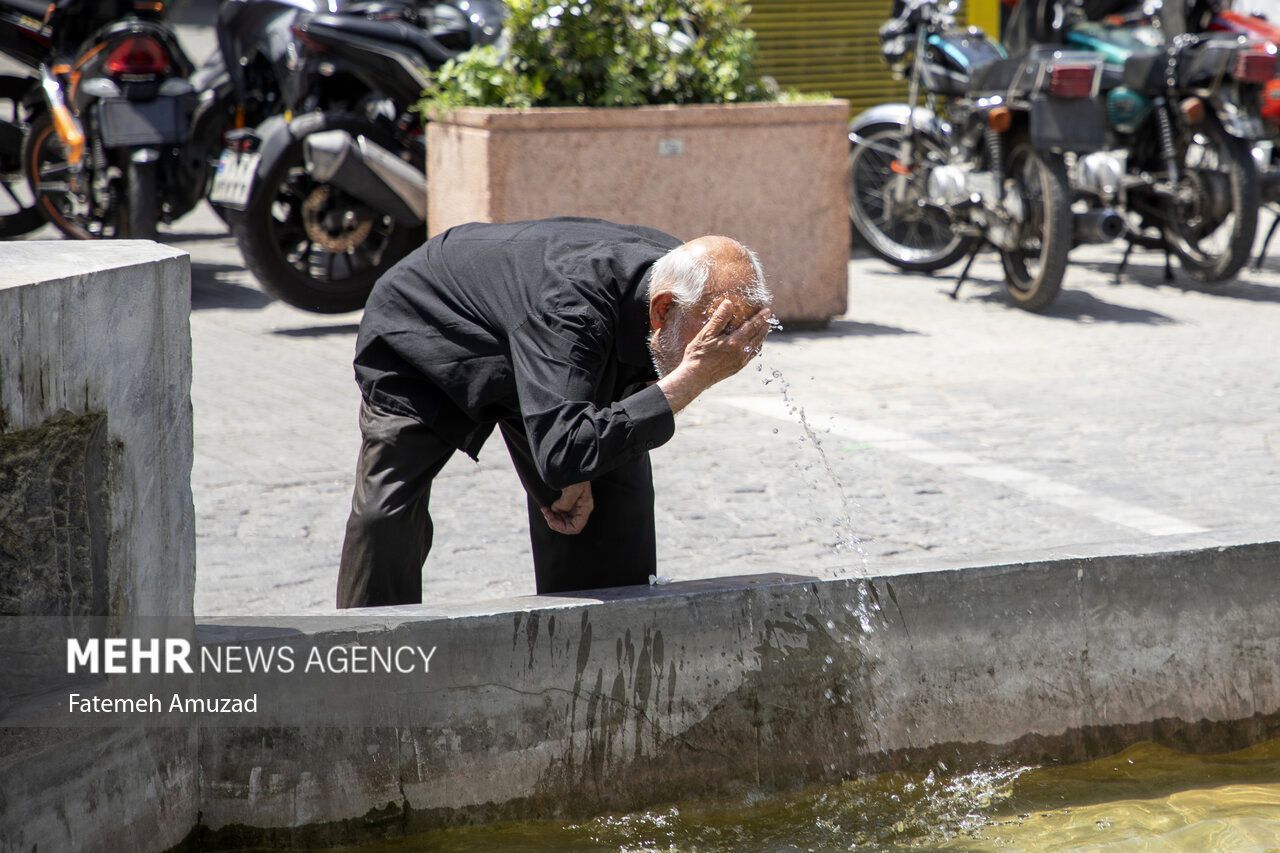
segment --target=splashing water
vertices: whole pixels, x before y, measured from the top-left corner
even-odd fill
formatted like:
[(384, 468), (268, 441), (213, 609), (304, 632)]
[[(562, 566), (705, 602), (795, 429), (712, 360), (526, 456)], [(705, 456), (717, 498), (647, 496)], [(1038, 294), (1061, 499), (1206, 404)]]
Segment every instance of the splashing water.
[[(847, 567), (855, 576), (865, 579), (868, 574), (869, 557), (861, 539), (855, 532), (854, 518), (857, 505), (849, 496), (844, 484), (838, 475), (824, 447), (823, 440), (810, 422), (804, 407), (796, 401), (790, 384), (779, 369), (772, 369), (762, 380), (766, 386), (776, 382), (788, 414), (795, 416), (803, 433), (799, 440), (801, 444), (806, 444), (815, 450), (827, 479), (837, 495), (840, 507), (839, 516), (832, 525), (837, 538), (831, 549), (837, 555), (856, 554), (857, 565)], [(764, 366), (762, 362), (757, 368), (763, 372)], [(776, 427), (773, 432), (778, 433)]]
[[(856, 602), (844, 602), (844, 610), (855, 619), (860, 630), (844, 640), (856, 644), (864, 659), (870, 663), (866, 695), (862, 697), (866, 704), (867, 719), (878, 740), (881, 734), (882, 712), (878, 700), (883, 684), (874, 663), (879, 657), (879, 649), (869, 640), (878, 627), (887, 627), (888, 623), (880, 604), (879, 597), (869, 577), (869, 557), (861, 539), (855, 532), (854, 518), (859, 507), (850, 497), (825, 448), (823, 440), (810, 421), (804, 407), (796, 400), (791, 385), (779, 369), (769, 369), (761, 381), (767, 386), (775, 383), (788, 414), (796, 418), (803, 434), (799, 438), (799, 445), (811, 447), (817, 457), (821, 471), (838, 498), (838, 510), (831, 526), (836, 536), (830, 550), (843, 561), (831, 573), (831, 577), (849, 577), (855, 580)], [(819, 482), (806, 475), (811, 489), (819, 491)], [(812, 470), (812, 465), (799, 466), (803, 472)], [(852, 563), (843, 562), (847, 556), (854, 556)], [(759, 370), (766, 372), (762, 362)], [(829, 620), (828, 628), (835, 627)]]

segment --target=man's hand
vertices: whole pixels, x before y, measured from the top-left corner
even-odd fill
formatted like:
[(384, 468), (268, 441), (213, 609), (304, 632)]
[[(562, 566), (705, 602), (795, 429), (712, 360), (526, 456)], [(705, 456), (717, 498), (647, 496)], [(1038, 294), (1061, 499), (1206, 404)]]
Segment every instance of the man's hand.
[(562, 534), (573, 535), (581, 532), (585, 526), (594, 506), (590, 482), (583, 482), (565, 488), (558, 499), (549, 507), (542, 507), (541, 511), (549, 527), (554, 531)]
[(678, 368), (658, 382), (674, 412), (678, 412), (704, 391), (716, 383), (740, 371), (754, 357), (759, 354), (770, 328), (771, 310), (763, 307), (736, 329), (730, 330), (729, 325), (733, 317), (733, 303), (727, 296), (720, 303), (708, 321), (686, 347), (683, 358)]

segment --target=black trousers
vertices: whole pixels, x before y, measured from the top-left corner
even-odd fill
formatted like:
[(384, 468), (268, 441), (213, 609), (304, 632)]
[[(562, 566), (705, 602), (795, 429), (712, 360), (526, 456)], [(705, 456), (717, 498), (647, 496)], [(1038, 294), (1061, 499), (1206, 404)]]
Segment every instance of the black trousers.
[[(415, 419), (396, 414), (364, 401), (359, 415), (362, 438), (351, 510), (342, 551), (337, 592), (338, 608), (412, 604), (422, 602), (422, 570), (433, 540), (433, 525), (429, 510), (431, 485), (455, 450)], [(564, 536), (549, 529), (539, 509), (560, 494), (543, 484), (536, 470), (522, 424), (503, 422), (500, 426), (512, 460), (526, 490), (537, 593), (543, 594), (647, 583), (657, 567), (651, 468), (647, 454), (592, 481), (594, 509), (582, 533)]]

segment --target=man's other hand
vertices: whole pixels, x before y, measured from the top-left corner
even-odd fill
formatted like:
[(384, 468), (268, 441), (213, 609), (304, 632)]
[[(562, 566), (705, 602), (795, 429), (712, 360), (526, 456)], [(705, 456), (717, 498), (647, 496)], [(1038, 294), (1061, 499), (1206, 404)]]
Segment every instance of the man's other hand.
[(556, 532), (568, 535), (578, 534), (583, 530), (594, 507), (591, 487), (589, 482), (583, 482), (565, 488), (558, 499), (549, 507), (542, 507), (541, 511), (549, 527)]

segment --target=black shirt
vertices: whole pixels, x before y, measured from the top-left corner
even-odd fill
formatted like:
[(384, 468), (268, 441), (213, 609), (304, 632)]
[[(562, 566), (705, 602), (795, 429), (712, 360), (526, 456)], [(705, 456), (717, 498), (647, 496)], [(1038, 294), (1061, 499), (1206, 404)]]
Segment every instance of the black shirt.
[(365, 308), (356, 346), (355, 373), (364, 398), (377, 405), (419, 419), (441, 438), (475, 458), (497, 421), (521, 420), (540, 475), (553, 490), (593, 478), (666, 442), (674, 433), (674, 417), (661, 389), (649, 383), (657, 378), (648, 349), (647, 274), (652, 264), (681, 241), (657, 230), (590, 219), (566, 218), (506, 224), (466, 224), (434, 237), (386, 273), (375, 286)]

